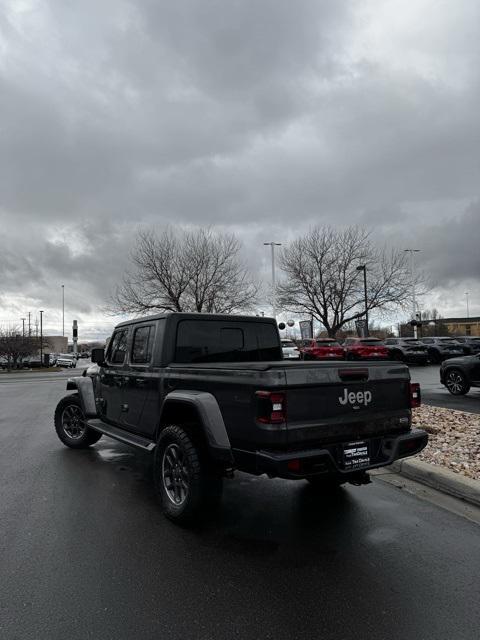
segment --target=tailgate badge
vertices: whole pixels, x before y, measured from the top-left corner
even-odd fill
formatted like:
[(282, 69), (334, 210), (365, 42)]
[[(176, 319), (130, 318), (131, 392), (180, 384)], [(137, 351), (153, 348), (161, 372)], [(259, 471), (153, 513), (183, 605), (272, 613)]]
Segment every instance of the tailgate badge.
[(366, 406), (370, 403), (372, 399), (372, 395), (371, 391), (361, 391), (355, 392), (351, 391), (349, 392), (347, 388), (344, 388), (343, 393), (343, 397), (339, 396), (338, 400), (341, 405), (345, 405), (350, 404), (353, 409), (358, 409), (360, 404)]

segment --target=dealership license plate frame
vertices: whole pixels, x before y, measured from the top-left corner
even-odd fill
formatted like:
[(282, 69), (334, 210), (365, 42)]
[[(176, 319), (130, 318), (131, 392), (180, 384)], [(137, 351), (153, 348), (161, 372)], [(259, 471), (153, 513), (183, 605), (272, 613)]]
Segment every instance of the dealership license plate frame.
[(368, 467), (370, 464), (370, 450), (368, 441), (357, 441), (355, 442), (350, 442), (343, 445), (343, 463), (344, 469), (348, 471), (360, 469)]

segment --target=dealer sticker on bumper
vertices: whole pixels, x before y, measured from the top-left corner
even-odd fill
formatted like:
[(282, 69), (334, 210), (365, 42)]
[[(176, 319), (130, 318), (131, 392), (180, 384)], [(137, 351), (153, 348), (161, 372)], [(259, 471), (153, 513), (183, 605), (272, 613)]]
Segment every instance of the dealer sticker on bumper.
[(370, 460), (368, 446), (368, 442), (353, 442), (344, 445), (344, 468), (347, 470), (362, 468), (370, 464)]

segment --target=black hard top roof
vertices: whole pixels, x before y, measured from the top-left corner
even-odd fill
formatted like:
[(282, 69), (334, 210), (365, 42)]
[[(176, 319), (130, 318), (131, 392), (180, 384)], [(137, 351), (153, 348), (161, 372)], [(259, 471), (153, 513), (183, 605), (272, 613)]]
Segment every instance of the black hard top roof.
[(225, 314), (194, 313), (173, 312), (165, 313), (139, 317), (119, 323), (115, 328), (152, 321), (155, 321), (160, 319), (173, 317), (184, 320), (189, 319), (216, 320), (254, 321), (266, 321), (270, 323), (275, 322), (275, 319), (271, 317)]

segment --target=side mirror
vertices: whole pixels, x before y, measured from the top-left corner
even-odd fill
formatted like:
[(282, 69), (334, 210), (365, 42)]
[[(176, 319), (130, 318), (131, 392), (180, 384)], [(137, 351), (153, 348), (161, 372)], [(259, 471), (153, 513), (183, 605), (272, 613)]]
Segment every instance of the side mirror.
[(96, 363), (101, 366), (105, 361), (105, 350), (102, 348), (93, 348), (91, 354), (91, 362)]

